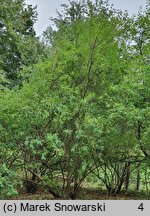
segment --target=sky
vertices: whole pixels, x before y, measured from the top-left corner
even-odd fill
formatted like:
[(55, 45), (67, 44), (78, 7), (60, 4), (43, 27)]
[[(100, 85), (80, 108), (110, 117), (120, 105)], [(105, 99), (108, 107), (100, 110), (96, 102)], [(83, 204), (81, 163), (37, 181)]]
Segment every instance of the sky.
[[(50, 23), (49, 17), (56, 17), (56, 9), (59, 10), (61, 9), (60, 5), (69, 1), (67, 0), (25, 0), (26, 4), (30, 4), (34, 6), (37, 5), (38, 19), (34, 27), (38, 36), (42, 35), (42, 32), (47, 28)], [(127, 10), (128, 11), (130, 15), (138, 13), (137, 12), (141, 5), (143, 9), (146, 7), (146, 0), (109, 0), (110, 3), (113, 4), (115, 9)]]

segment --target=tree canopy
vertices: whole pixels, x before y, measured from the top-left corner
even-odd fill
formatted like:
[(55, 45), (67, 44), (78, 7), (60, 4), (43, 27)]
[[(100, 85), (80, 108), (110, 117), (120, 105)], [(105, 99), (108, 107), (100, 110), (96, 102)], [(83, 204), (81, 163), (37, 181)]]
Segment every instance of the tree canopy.
[[(85, 180), (95, 178), (110, 194), (118, 194), (124, 190), (128, 192), (130, 187), (138, 190), (144, 181), (147, 189), (150, 172), (149, 164), (150, 160), (150, 87), (149, 52), (149, 7), (143, 12), (134, 17), (129, 17), (128, 14), (114, 9), (105, 1), (98, 0), (93, 3), (89, 0), (76, 2), (72, 1), (66, 5), (62, 5), (62, 12), (58, 12), (58, 17), (53, 20), (55, 28), (49, 26), (44, 33), (43, 43), (35, 35), (33, 25), (36, 19), (36, 9), (25, 5), (23, 0), (7, 1), (1, 3), (2, 10), (0, 26), (0, 39), (2, 48), (0, 80), (0, 159), (1, 163), (0, 176), (1, 198), (4, 194), (11, 195), (17, 194), (18, 185), (23, 184), (27, 192), (35, 193), (39, 186), (43, 186), (56, 198), (68, 198), (75, 199), (78, 195)], [(18, 182), (18, 171), (24, 174)]]

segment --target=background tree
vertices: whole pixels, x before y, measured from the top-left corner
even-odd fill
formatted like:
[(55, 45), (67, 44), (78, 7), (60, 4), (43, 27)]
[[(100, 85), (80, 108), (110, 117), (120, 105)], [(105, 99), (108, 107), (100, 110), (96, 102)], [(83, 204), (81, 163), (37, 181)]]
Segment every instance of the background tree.
[(1, 55), (0, 67), (6, 79), (10, 81), (9, 87), (14, 87), (18, 82), (20, 85), (20, 81), (18, 77), (20, 71), (24, 66), (28, 66), (37, 63), (40, 58), (44, 55), (44, 51), (42, 52), (44, 46), (35, 35), (35, 32), (33, 26), (36, 21), (37, 17), (36, 7), (33, 8), (31, 5), (25, 5), (24, 0), (14, 0), (16, 1), (6, 0), (7, 1), (0, 0), (0, 12), (1, 10), (0, 17), (0, 51), (1, 49), (0, 57)]
[[(2, 184), (2, 197), (6, 191), (6, 185), (10, 184), (15, 190), (17, 183), (18, 175), (17, 171), (23, 173), (20, 183), (24, 185), (27, 192), (35, 193), (39, 186), (44, 187), (56, 198), (64, 198), (75, 199), (79, 194), (84, 183), (88, 178), (96, 176), (96, 180), (110, 193), (115, 195), (134, 187), (140, 188), (140, 183), (145, 181), (148, 189), (149, 165), (149, 79), (148, 51), (149, 45), (146, 33), (142, 40), (142, 48), (138, 46), (138, 38), (142, 29), (147, 29), (147, 12), (138, 15), (137, 19), (128, 17), (126, 13), (119, 12), (110, 7), (107, 2), (99, 1), (94, 2), (86, 1), (72, 2), (67, 5), (63, 5), (62, 13), (58, 13), (58, 17), (53, 20), (56, 26), (54, 31), (51, 26), (45, 33), (46, 47), (49, 55), (46, 60), (42, 60), (35, 64), (34, 57), (28, 60), (28, 55), (31, 50), (23, 48), (25, 44), (35, 46), (35, 38), (30, 31), (23, 35), (15, 30), (15, 37), (28, 38), (27, 42), (17, 43), (17, 47), (21, 50), (21, 61), (15, 81), (18, 77), (22, 85), (12, 89), (4, 88), (0, 94), (0, 119), (1, 165), (5, 168), (0, 177)], [(5, 72), (4, 69), (1, 73), (1, 87), (4, 81)], [(13, 189), (11, 195), (17, 192)], [(138, 174), (141, 173), (141, 181)], [(142, 167), (143, 173), (139, 172)]]

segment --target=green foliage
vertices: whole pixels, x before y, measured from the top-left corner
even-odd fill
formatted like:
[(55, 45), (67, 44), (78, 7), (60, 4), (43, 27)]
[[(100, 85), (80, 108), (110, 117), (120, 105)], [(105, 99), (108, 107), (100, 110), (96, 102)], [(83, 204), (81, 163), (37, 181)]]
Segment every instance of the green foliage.
[(0, 198), (2, 199), (6, 197), (7, 196), (13, 196), (17, 194), (18, 194), (17, 190), (15, 189), (18, 184), (19, 183), (15, 180), (14, 182), (14, 180), (16, 177), (15, 173), (8, 169), (5, 165), (6, 164), (3, 164), (0, 169), (1, 176), (0, 177)]
[(37, 63), (39, 59), (43, 58), (44, 54), (44, 44), (35, 36), (35, 32), (33, 26), (37, 18), (36, 7), (34, 8), (30, 5), (25, 5), (24, 0), (14, 0), (16, 1), (7, 0), (5, 1), (1, 0), (0, 3), (0, 51), (0, 70), (2, 70), (4, 74), (5, 78), (9, 80), (8, 86), (11, 88), (18, 84), (20, 85), (22, 80), (20, 79), (19, 72), (24, 66), (30, 66), (33, 64)]
[[(0, 141), (2, 169), (0, 173), (2, 191), (4, 195), (6, 186), (10, 184), (7, 195), (15, 193), (15, 181), (11, 183), (12, 177), (18, 169), (22, 169), (25, 175), (25, 182), (28, 192), (35, 192), (38, 186), (43, 184), (56, 198), (75, 198), (79, 192), (82, 185), (87, 176), (94, 173), (110, 193), (119, 193), (122, 189), (128, 190), (130, 172), (136, 169), (135, 176), (138, 171), (140, 162), (144, 162), (149, 174), (149, 158), (150, 150), (149, 146), (150, 122), (150, 102), (149, 98), (150, 92), (150, 81), (148, 59), (149, 42), (146, 38), (147, 32), (143, 38), (142, 48), (138, 46), (139, 24), (146, 33), (148, 20), (147, 13), (139, 14), (137, 19), (131, 18), (127, 15), (110, 8), (106, 2), (98, 1), (94, 4), (90, 1), (72, 2), (68, 5), (63, 5), (63, 11), (54, 21), (56, 29), (49, 28), (45, 33), (45, 38), (49, 55), (46, 60), (42, 60), (47, 54), (43, 52), (43, 57), (37, 55), (41, 49), (42, 45), (34, 35), (32, 27), (34, 11), (30, 6), (23, 8), (23, 1), (13, 1), (12, 5), (22, 11), (22, 16), (27, 16), (27, 23), (20, 22), (21, 27), (13, 30), (13, 24), (7, 24), (8, 31), (4, 32), (2, 38), (7, 39), (7, 32), (17, 40), (11, 40), (12, 45), (20, 51), (16, 62), (19, 66), (13, 65), (17, 72), (17, 77), (22, 85), (10, 90), (4, 87), (5, 77), (10, 78), (3, 68), (0, 78), (2, 89), (0, 96)], [(128, 29), (127, 33), (122, 29), (123, 24)], [(6, 8), (9, 12), (9, 7), (3, 4)], [(37, 59), (41, 60), (36, 65)], [(23, 38), (23, 42), (18, 41)]]

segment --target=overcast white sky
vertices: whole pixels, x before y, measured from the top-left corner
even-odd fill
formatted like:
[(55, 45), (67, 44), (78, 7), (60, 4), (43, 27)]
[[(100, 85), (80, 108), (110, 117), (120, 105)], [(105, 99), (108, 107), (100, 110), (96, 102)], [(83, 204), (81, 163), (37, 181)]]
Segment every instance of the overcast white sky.
[[(49, 18), (51, 17), (55, 17), (56, 15), (56, 9), (60, 10), (60, 6), (62, 3), (66, 3), (69, 1), (67, 0), (26, 0), (24, 1), (28, 4), (32, 4), (33, 6), (37, 5), (38, 15), (38, 20), (36, 24), (35, 25), (35, 29), (37, 33), (37, 35), (41, 35), (42, 33), (50, 23)], [(110, 3), (113, 4), (115, 9), (119, 9), (126, 10), (130, 13), (128, 14), (133, 14), (137, 13), (140, 6), (144, 9), (146, 5), (146, 0), (110, 0)]]

